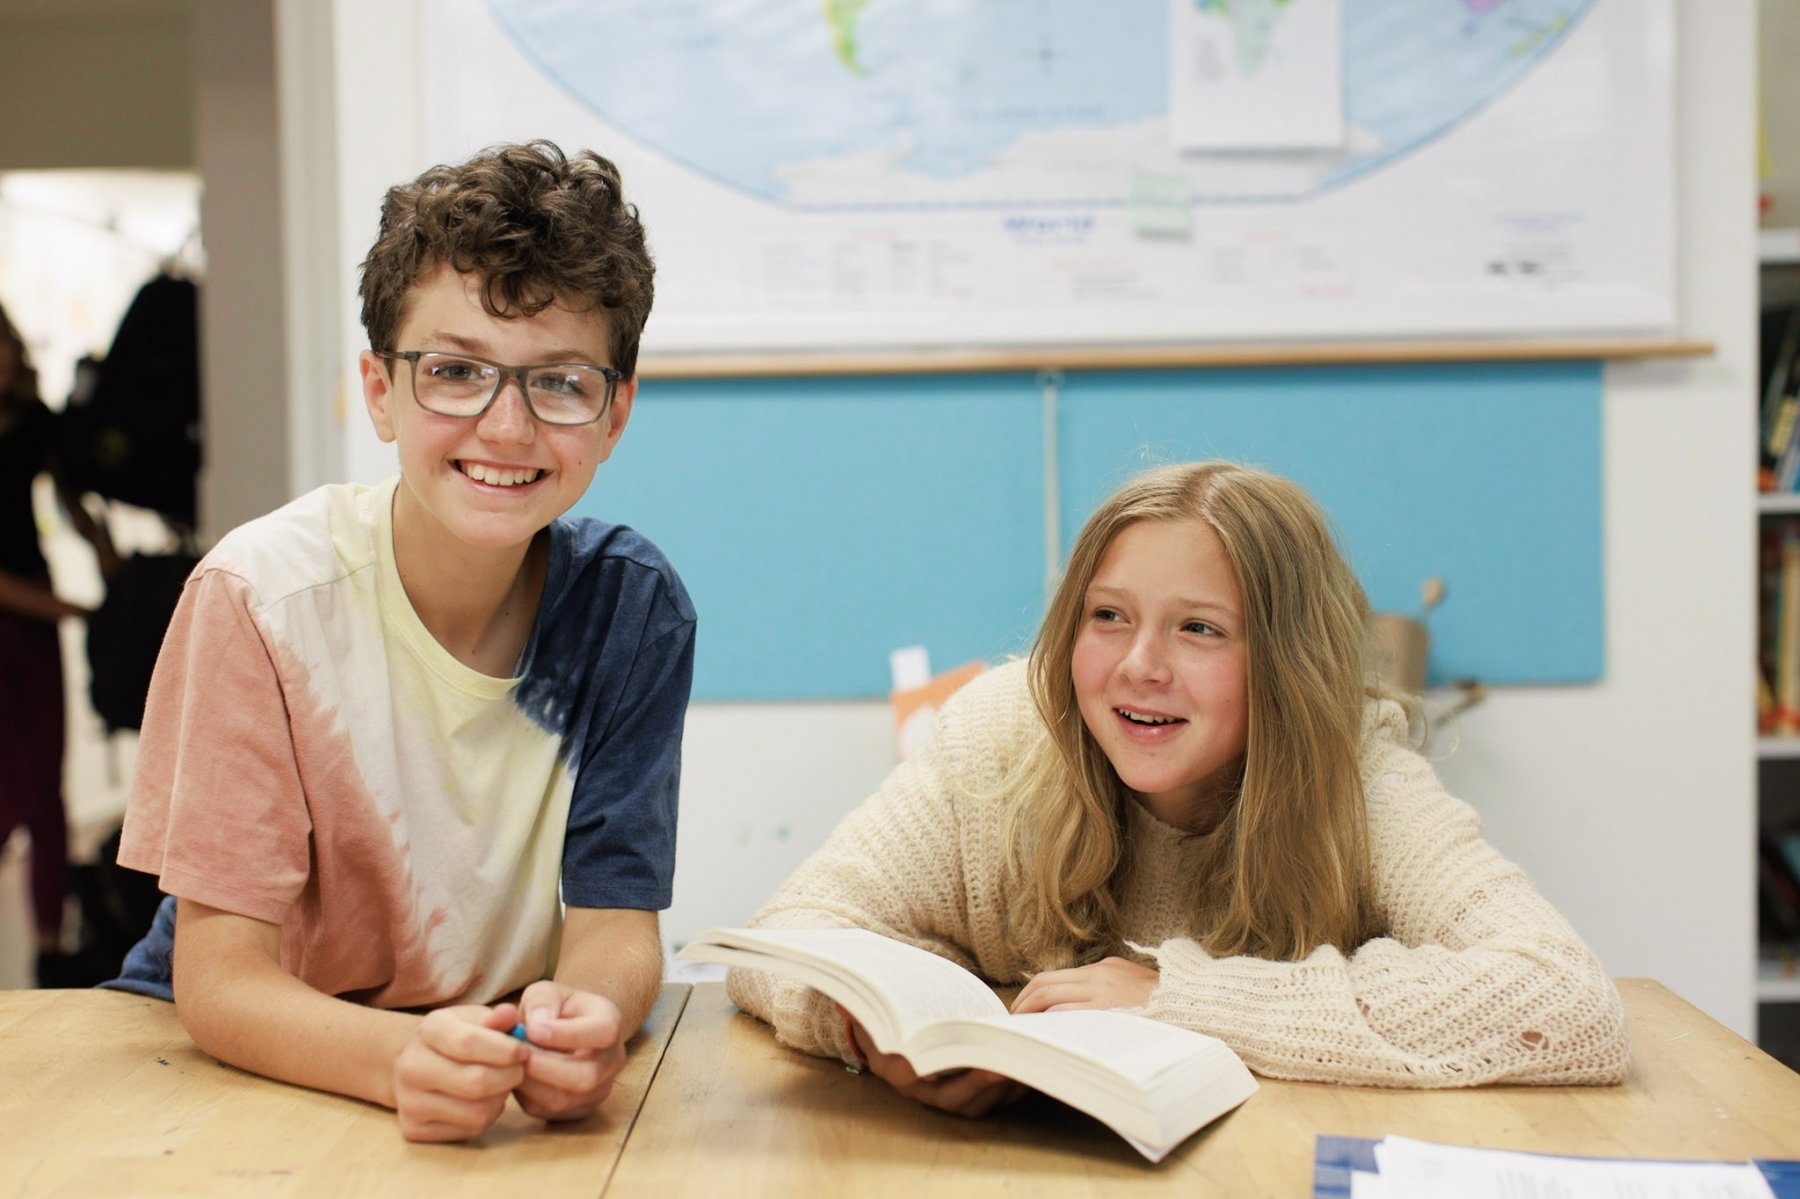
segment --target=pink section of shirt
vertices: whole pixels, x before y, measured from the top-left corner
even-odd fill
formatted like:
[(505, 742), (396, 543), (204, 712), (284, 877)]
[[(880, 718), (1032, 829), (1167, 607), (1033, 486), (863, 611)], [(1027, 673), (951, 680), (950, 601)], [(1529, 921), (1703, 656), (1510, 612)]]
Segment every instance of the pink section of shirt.
[(479, 986), (479, 977), (443, 979), (428, 952), (431, 935), (448, 917), (444, 910), (419, 911), (405, 843), (363, 784), (349, 733), (307, 685), (305, 667), (262, 626), (250, 584), (233, 573), (212, 567), (190, 581), (167, 637), (153, 679), (120, 858), (122, 864), (159, 875), (167, 893), (281, 927), (281, 965), (317, 990), (383, 1007), (415, 1007), (445, 1002)]

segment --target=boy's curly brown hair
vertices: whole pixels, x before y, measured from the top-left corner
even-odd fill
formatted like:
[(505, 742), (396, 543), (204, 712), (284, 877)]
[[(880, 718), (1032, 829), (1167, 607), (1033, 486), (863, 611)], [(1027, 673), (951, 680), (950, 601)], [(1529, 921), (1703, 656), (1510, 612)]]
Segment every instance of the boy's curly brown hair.
[(492, 146), (460, 164), (434, 166), (412, 182), (390, 188), (384, 200), (379, 234), (361, 265), (362, 320), (374, 351), (392, 350), (411, 287), (441, 264), (482, 279), (483, 307), (497, 317), (531, 316), (559, 301), (578, 311), (603, 311), (607, 318), (613, 367), (633, 377), (641, 334), (652, 304), (654, 268), (636, 208), (623, 200), (619, 171), (612, 162), (589, 150), (568, 158), (553, 142)]

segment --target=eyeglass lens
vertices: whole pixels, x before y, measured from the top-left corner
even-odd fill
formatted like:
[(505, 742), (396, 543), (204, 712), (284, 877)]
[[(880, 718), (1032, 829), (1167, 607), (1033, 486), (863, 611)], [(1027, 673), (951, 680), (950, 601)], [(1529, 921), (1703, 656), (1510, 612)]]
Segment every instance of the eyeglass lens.
[(522, 373), (529, 406), (539, 420), (557, 424), (585, 424), (596, 420), (603, 413), (611, 394), (611, 381), (603, 370), (579, 364), (556, 364), (526, 368), (516, 373), (485, 362), (438, 353), (423, 353), (416, 362), (413, 376), (419, 404), (441, 415), (467, 417), (480, 413), (497, 393), (505, 374)]

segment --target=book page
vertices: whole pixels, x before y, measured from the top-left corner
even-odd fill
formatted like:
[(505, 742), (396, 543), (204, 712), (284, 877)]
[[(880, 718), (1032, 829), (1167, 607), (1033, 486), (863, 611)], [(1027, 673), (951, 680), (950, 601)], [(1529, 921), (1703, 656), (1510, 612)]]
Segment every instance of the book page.
[[(922, 1026), (941, 1020), (1005, 1016), (1007, 1008), (986, 983), (958, 965), (932, 953), (867, 930), (834, 928), (830, 929), (717, 929), (697, 939), (760, 955), (755, 963), (733, 955), (727, 963), (798, 977), (856, 1012), (859, 1006), (855, 992), (835, 985), (819, 973), (857, 976), (867, 981), (887, 1002), (895, 1016), (901, 1040)], [(682, 954), (703, 960), (704, 945), (692, 944)], [(817, 970), (802, 972), (791, 969), (791, 962), (812, 963)], [(899, 1046), (882, 1044), (883, 1050), (893, 1052)], [(879, 1030), (871, 1026), (868, 1030), (880, 1040)]]
[(1066, 1053), (1099, 1064), (1141, 1088), (1148, 1088), (1157, 1076), (1178, 1061), (1203, 1051), (1208, 1040), (1190, 1031), (1134, 1015), (1104, 1009), (1020, 1014), (995, 1021), (1006, 1032), (1057, 1047)]
[(1218, 1039), (1121, 1011), (1080, 1010), (1007, 1016), (941, 1024), (924, 1030), (908, 1044), (909, 1061), (920, 1074), (967, 1066), (992, 1070), (1080, 1109), (1116, 1130), (1153, 1162), (1202, 1125), (1247, 1099), (1259, 1085), (1233, 1051)]
[(755, 935), (795, 950), (812, 953), (858, 971), (880, 984), (908, 1029), (940, 1020), (1006, 1014), (1005, 1005), (981, 979), (954, 963), (925, 950), (863, 929), (757, 930)]

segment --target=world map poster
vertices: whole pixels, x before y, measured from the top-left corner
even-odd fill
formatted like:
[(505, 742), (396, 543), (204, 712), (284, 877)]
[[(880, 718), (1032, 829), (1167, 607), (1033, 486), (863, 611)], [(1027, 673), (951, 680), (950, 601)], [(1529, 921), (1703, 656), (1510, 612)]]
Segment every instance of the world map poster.
[(644, 342), (649, 354), (870, 347), (1204, 342), (1220, 340), (1668, 331), (1675, 319), (1670, 0), (934, 0), (439, 0), (424, 25), (420, 65), (426, 148), (435, 161), (455, 160), (489, 143), (544, 137), (613, 158), (645, 220), (659, 266), (657, 307)]

